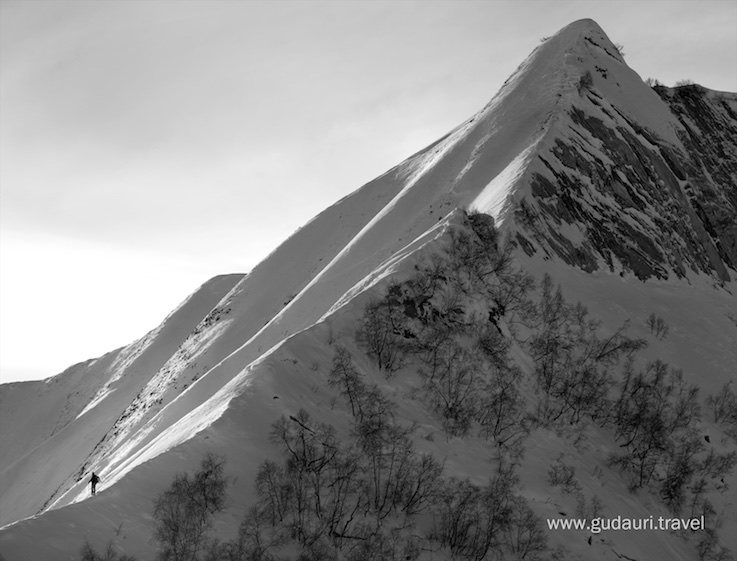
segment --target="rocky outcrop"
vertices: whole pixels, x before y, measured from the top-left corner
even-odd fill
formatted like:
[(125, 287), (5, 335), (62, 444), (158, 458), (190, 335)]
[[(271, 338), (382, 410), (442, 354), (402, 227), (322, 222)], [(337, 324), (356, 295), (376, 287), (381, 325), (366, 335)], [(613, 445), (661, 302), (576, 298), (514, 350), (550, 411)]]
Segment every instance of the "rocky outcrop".
[(714, 240), (719, 257), (725, 264), (733, 269), (737, 268), (737, 94), (713, 92), (694, 84), (672, 89), (656, 88), (662, 99), (667, 103), (684, 128), (680, 138), (688, 152), (688, 159), (682, 164), (686, 181), (685, 191), (691, 205), (703, 224), (710, 237)]
[(572, 106), (567, 116), (568, 126), (564, 134), (556, 134), (548, 150), (539, 153), (530, 175), (531, 201), (522, 200), (514, 214), (522, 231), (517, 240), (535, 239), (539, 248), (587, 271), (593, 271), (604, 265), (615, 271), (618, 264), (642, 280), (667, 278), (672, 274), (682, 278), (690, 271), (709, 274), (723, 281), (729, 280), (737, 261), (737, 96), (706, 91), (698, 86), (687, 86), (672, 90), (661, 88), (657, 91), (672, 112), (682, 146), (676, 146), (629, 117), (592, 87), (586, 91), (581, 102)]

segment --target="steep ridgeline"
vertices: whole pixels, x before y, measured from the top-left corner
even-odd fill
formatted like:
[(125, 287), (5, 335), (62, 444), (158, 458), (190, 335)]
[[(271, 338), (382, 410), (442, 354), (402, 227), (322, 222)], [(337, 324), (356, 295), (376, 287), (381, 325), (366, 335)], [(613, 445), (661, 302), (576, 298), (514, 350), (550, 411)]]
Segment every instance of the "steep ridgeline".
[[(662, 356), (714, 394), (737, 368), (733, 344), (737, 311), (723, 313), (733, 300), (737, 232), (735, 224), (735, 96), (692, 87), (654, 90), (643, 83), (593, 20), (572, 23), (539, 45), (484, 108), (450, 133), (316, 216), (246, 275), (226, 275), (208, 281), (153, 331), (132, 345), (72, 368), (46, 382), (0, 385), (0, 525), (0, 552), (8, 559), (76, 559), (85, 538), (101, 549), (110, 538), (116, 547), (142, 559), (155, 558), (151, 532), (151, 503), (176, 473), (196, 467), (205, 451), (225, 456), (234, 481), (231, 499), (235, 513), (217, 522), (220, 535), (232, 537), (255, 495), (253, 482), (262, 462), (280, 454), (268, 434), (280, 415), (297, 420), (303, 407), (316, 422), (332, 424), (346, 437), (353, 421), (326, 382), (339, 344), (348, 350), (360, 371), (395, 402), (399, 420), (420, 427), (413, 445), (443, 462), (446, 476), (488, 482), (490, 447), (472, 426), (460, 439), (426, 409), (409, 383), (417, 368), (384, 378), (355, 337), (368, 303), (384, 297), (391, 285), (396, 306), (410, 311), (414, 322), (434, 316), (430, 299), (407, 298), (421, 283), (400, 285), (435, 262), (468, 230), (469, 220), (460, 208), (491, 214), (502, 235), (511, 241), (515, 259), (539, 279), (551, 272), (568, 296), (589, 306), (610, 333), (632, 318), (633, 337), (646, 337), (645, 319), (655, 310), (669, 322), (671, 335), (648, 348), (647, 360)], [(611, 515), (626, 511), (644, 517), (667, 510), (630, 494), (618, 471), (607, 464), (607, 457), (621, 448), (605, 427), (582, 428), (575, 448), (561, 429), (528, 433), (533, 460), (521, 464), (519, 476), (537, 513), (551, 517), (576, 510), (575, 498), (553, 496), (545, 470), (555, 462), (594, 476), (582, 476), (583, 508), (603, 497)], [(525, 339), (534, 327), (516, 325), (503, 302), (487, 303), (480, 295), (469, 314), (509, 352), (520, 415), (534, 415), (536, 366)], [(694, 558), (696, 543), (662, 531), (657, 537), (622, 532), (592, 552), (585, 540), (551, 535), (550, 540), (585, 558)], [(99, 494), (91, 498), (87, 484), (92, 470), (102, 477)], [(727, 511), (732, 505), (712, 488), (715, 507)], [(579, 335), (597, 331), (596, 320), (578, 330)], [(510, 295), (532, 284), (514, 281)], [(433, 285), (453, 276), (438, 270)], [(724, 516), (728, 530), (737, 528), (735, 517)]]
[(669, 89), (662, 87), (650, 88), (625, 64), (619, 52), (597, 28), (582, 28), (580, 40), (566, 50), (563, 63), (569, 81), (561, 96), (561, 108), (528, 169), (529, 195), (518, 193), (514, 219), (520, 228), (516, 237), (522, 248), (530, 254), (541, 249), (589, 272), (604, 266), (611, 271), (625, 269), (643, 280), (651, 278), (685, 277), (688, 272), (704, 272), (726, 282), (737, 266), (737, 95), (713, 92), (695, 85)]
[[(96, 449), (133, 409), (144, 407), (153, 397), (152, 376), (162, 370), (186, 345), (201, 323), (211, 323), (213, 309), (243, 275), (228, 275), (211, 279), (172, 312), (159, 327), (131, 345), (70, 368), (63, 373), (43, 381), (6, 384), (0, 386), (0, 433), (3, 453), (0, 465), (1, 525), (36, 514), (50, 506), (65, 492), (88, 474), (86, 463)], [(171, 379), (156, 385), (159, 393), (187, 384), (190, 380)]]

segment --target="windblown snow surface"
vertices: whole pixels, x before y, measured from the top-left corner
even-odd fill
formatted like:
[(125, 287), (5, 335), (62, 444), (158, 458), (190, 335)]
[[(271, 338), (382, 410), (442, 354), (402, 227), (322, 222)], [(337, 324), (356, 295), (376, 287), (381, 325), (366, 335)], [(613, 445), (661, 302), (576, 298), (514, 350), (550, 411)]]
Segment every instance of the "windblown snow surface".
[[(571, 24), (538, 46), (486, 107), (449, 134), (319, 214), (246, 275), (226, 275), (209, 280), (148, 335), (128, 346), (74, 367), (48, 380), (0, 385), (0, 551), (7, 561), (76, 559), (85, 540), (101, 551), (111, 539), (117, 549), (142, 560), (156, 557), (151, 537), (152, 501), (179, 472), (194, 470), (206, 451), (227, 457), (226, 472), (234, 478), (228, 511), (216, 519), (216, 535), (232, 538), (242, 516), (255, 499), (253, 483), (260, 462), (280, 455), (268, 439), (271, 423), (304, 407), (317, 421), (347, 428), (350, 414), (330, 403), (335, 394), (326, 385), (335, 350), (330, 343), (339, 339), (369, 372), (372, 366), (355, 342), (354, 334), (367, 300), (381, 293), (390, 278), (406, 278), (421, 257), (433, 252), (465, 207), (492, 214), (501, 230), (517, 242), (517, 262), (539, 280), (546, 271), (560, 284), (568, 301), (581, 301), (610, 331), (629, 319), (629, 335), (649, 340), (642, 360), (658, 357), (683, 370), (705, 398), (737, 373), (736, 265), (710, 232), (695, 241), (679, 230), (670, 236), (672, 247), (658, 250), (657, 257), (634, 259), (643, 252), (610, 224), (620, 220), (659, 248), (664, 248), (659, 206), (643, 197), (641, 208), (626, 210), (614, 187), (609, 194), (587, 176), (587, 161), (612, 169), (621, 165), (596, 130), (608, 130), (625, 145), (629, 133), (655, 153), (685, 154), (684, 126), (667, 104), (630, 69), (597, 24), (586, 19)], [(574, 515), (575, 499), (548, 484), (547, 469), (561, 454), (576, 468), (585, 497), (600, 497), (606, 517), (671, 516), (656, 496), (643, 489), (632, 494), (620, 472), (608, 465), (607, 458), (618, 446), (611, 434), (590, 425), (575, 447), (567, 436), (543, 428), (530, 433), (520, 471), (522, 492), (542, 519)], [(665, 532), (603, 532), (594, 536), (582, 531), (547, 531), (551, 548), (564, 546), (566, 559), (697, 560), (697, 537)], [(483, 484), (489, 476), (489, 443), (476, 437), (446, 438), (438, 422), (409, 392), (398, 376), (391, 382), (378, 375), (375, 380), (397, 404), (400, 419), (417, 423), (416, 447), (445, 461), (445, 472)], [(721, 542), (737, 552), (737, 504), (727, 490), (710, 497), (721, 519)], [(543, 179), (559, 186), (568, 176), (584, 187), (563, 217)], [(607, 222), (626, 249), (595, 242), (595, 225), (580, 210)], [(706, 415), (700, 428), (719, 452), (736, 447)], [(644, 322), (653, 311), (667, 322), (670, 334), (662, 341), (652, 337)], [(515, 343), (512, 353), (528, 376), (534, 371), (531, 358)], [(616, 176), (620, 192), (633, 185), (631, 165)], [(91, 498), (87, 482), (93, 471), (102, 477), (98, 494)], [(661, 189), (685, 188), (686, 179), (664, 179)], [(580, 78), (589, 72), (594, 85), (582, 92)], [(725, 484), (737, 487), (734, 473)], [(564, 146), (576, 146), (576, 157)]]

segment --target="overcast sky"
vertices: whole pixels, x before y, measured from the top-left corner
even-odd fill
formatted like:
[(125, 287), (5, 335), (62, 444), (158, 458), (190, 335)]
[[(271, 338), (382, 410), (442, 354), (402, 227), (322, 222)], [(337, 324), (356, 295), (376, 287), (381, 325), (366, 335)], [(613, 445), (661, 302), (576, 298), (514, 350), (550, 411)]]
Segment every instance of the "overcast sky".
[(627, 63), (644, 78), (653, 76), (667, 85), (685, 77), (712, 89), (737, 92), (737, 1), (565, 1), (289, 2), (152, 0), (141, 1), (0, 0), (0, 380), (46, 378), (70, 366), (132, 342), (154, 327), (191, 292), (216, 273), (247, 272), (310, 217), (441, 136), (482, 107), (541, 40), (574, 20), (589, 17), (597, 21), (613, 42), (623, 44)]

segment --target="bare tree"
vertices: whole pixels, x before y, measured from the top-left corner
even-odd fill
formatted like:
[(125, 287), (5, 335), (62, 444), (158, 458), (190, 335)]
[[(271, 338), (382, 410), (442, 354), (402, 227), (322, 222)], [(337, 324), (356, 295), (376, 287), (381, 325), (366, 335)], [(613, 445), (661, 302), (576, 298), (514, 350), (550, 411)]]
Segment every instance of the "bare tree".
[(264, 516), (259, 510), (258, 506), (253, 506), (245, 515), (239, 527), (237, 538), (224, 546), (224, 558), (228, 561), (277, 561), (278, 557), (274, 554), (274, 550), (285, 544), (286, 538), (278, 532), (274, 532), (265, 522)]
[(547, 424), (566, 416), (572, 424), (579, 422), (584, 415), (602, 421), (606, 419), (609, 392), (614, 383), (610, 369), (623, 359), (631, 356), (645, 345), (644, 340), (628, 338), (625, 334), (627, 326), (626, 322), (610, 335), (601, 339), (598, 333), (601, 323), (589, 317), (587, 308), (580, 304), (571, 305), (564, 300), (559, 285), (554, 291), (551, 277), (545, 275), (541, 285), (541, 296), (538, 306), (538, 329), (529, 342), (530, 352), (536, 364), (537, 388), (542, 395), (538, 408), (538, 419)]
[[(99, 553), (92, 547), (88, 541), (85, 541), (80, 553), (82, 554), (81, 561), (135, 561), (135, 558), (124, 554), (123, 555), (119, 555), (114, 546), (112, 541), (108, 542), (105, 550), (103, 553)], [(0, 561), (4, 561), (4, 558), (0, 554)]]
[(369, 303), (366, 307), (362, 322), (356, 333), (356, 340), (366, 347), (369, 356), (373, 358), (379, 369), (391, 373), (401, 368), (404, 364), (406, 352), (403, 339), (405, 335), (403, 312), (401, 305), (391, 294), (396, 288), (390, 287), (389, 294), (386, 298)]
[(453, 558), (481, 561), (492, 551), (498, 555), (506, 545), (504, 537), (511, 529), (515, 499), (513, 492), (517, 479), (512, 469), (507, 466), (500, 466), (487, 486), (481, 487), (473, 484), (467, 479), (463, 480), (454, 478), (447, 479), (435, 510), (434, 523), (430, 538), (449, 551)]
[(506, 525), (507, 546), (516, 558), (521, 561), (526, 560), (531, 561), (540, 559), (540, 555), (547, 550), (547, 538), (540, 519), (522, 497), (515, 496), (511, 502), (511, 510), (510, 523)]
[(207, 454), (202, 461), (199, 470), (192, 476), (186, 473), (177, 475), (171, 486), (154, 501), (154, 538), (159, 546), (158, 560), (163, 561), (196, 561), (205, 550), (208, 540), (208, 533), (212, 526), (214, 514), (223, 510), (225, 506), (226, 490), (229, 482), (224, 473), (225, 460), (213, 454)]
[(650, 330), (650, 333), (656, 337), (657, 339), (662, 340), (667, 336), (669, 329), (662, 317), (656, 316), (656, 313), (651, 313), (646, 322), (646, 323)]
[(626, 365), (619, 397), (614, 404), (613, 412), (615, 427), (615, 436), (627, 453), (612, 458), (612, 462), (633, 474), (633, 486), (638, 487), (648, 484), (655, 475), (657, 469), (667, 461), (674, 438), (689, 430), (700, 417), (700, 408), (698, 404), (698, 389), (692, 385), (687, 385), (680, 370), (671, 369), (660, 360), (648, 364), (644, 372), (635, 372), (631, 362)]
[(708, 396), (706, 400), (706, 405), (712, 416), (714, 422), (721, 425), (724, 425), (737, 432), (737, 396), (732, 389), (732, 383), (725, 383), (717, 394)]
[(518, 443), (522, 438), (528, 434), (528, 427), (525, 418), (525, 403), (517, 384), (522, 374), (520, 369), (515, 366), (504, 366), (504, 367), (492, 369), (490, 377), (484, 382), (479, 395), (478, 415), (477, 419), (481, 427), (481, 434), (488, 439), (492, 439), (501, 446), (507, 446)]
[(442, 418), (446, 432), (451, 435), (463, 436), (469, 431), (472, 421), (477, 417), (480, 397), (479, 391), (485, 376), (483, 368), (484, 364), (480, 351), (476, 348), (467, 349), (454, 339), (448, 339), (438, 348), (439, 352), (435, 354), (431, 370), (427, 373), (422, 370), (424, 388), (433, 408)]
[(356, 368), (349, 352), (343, 346), (337, 346), (336, 352), (333, 362), (333, 367), (328, 378), (328, 383), (330, 387), (335, 387), (339, 388), (341, 393), (348, 401), (351, 407), (351, 412), (354, 417), (362, 412), (360, 410), (362, 397), (366, 390), (361, 374)]

